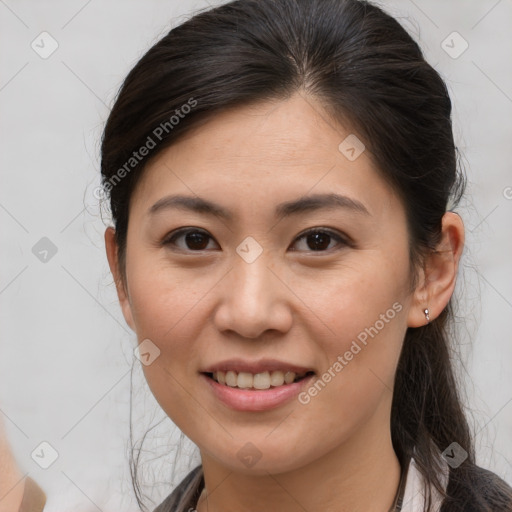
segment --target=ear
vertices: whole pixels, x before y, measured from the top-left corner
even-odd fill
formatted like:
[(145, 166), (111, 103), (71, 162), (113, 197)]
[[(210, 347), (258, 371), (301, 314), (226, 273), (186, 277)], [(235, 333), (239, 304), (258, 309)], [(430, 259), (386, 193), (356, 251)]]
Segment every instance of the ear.
[(116, 241), (114, 228), (108, 227), (105, 232), (105, 245), (109, 266), (115, 282), (118, 298), (125, 320), (132, 330), (135, 331), (128, 291), (119, 267), (118, 254), (118, 246)]
[(453, 212), (446, 212), (442, 219), (442, 232), (441, 239), (436, 249), (427, 256), (423, 270), (419, 277), (418, 285), (414, 292), (414, 296), (408, 316), (408, 327), (419, 327), (427, 324), (425, 309), (429, 310), (430, 321), (439, 316), (448, 303), (454, 291), (458, 267), (464, 244), (464, 226), (460, 216)]

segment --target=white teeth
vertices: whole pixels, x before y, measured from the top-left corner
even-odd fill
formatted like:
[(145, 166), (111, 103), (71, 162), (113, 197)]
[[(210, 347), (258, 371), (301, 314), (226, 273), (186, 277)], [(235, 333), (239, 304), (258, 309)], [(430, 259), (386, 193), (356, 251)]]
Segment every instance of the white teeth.
[(255, 374), (253, 378), (253, 386), (255, 389), (259, 389), (263, 390), (265, 389), (269, 389), (271, 384), (271, 380), (269, 372), (264, 372), (256, 374)]
[(255, 374), (247, 372), (219, 371), (212, 373), (213, 379), (222, 384), (232, 387), (243, 389), (254, 389), (263, 390), (275, 387), (293, 383), (297, 377), (301, 377), (305, 375), (299, 375), (294, 372), (289, 371), (285, 372), (277, 370), (270, 372), (267, 371)]
[(288, 384), (292, 383), (295, 379), (296, 375), (294, 372), (286, 372), (286, 374), (284, 376), (285, 383)]
[(281, 371), (275, 371), (271, 373), (270, 378), (270, 384), (273, 386), (280, 386), (284, 384), (284, 373)]
[(232, 371), (227, 371), (226, 374), (225, 378), (226, 380), (226, 385), (230, 386), (231, 387), (237, 387), (237, 375), (236, 373)]
[(253, 375), (249, 373), (245, 372), (239, 372), (238, 377), (237, 384), (239, 388), (244, 388), (242, 389), (254, 387), (253, 386)]

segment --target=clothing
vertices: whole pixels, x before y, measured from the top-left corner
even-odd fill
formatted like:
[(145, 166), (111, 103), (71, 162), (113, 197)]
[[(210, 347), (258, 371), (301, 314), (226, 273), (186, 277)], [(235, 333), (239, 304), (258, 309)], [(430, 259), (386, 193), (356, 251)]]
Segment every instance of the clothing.
[[(445, 504), (437, 490), (431, 489), (434, 503), (433, 512), (479, 512), (483, 510), (495, 512), (512, 512), (512, 488), (491, 471), (477, 467), (474, 476), (474, 488), (480, 487), (485, 489), (485, 496), (472, 496), (468, 488), (457, 488), (449, 478), (449, 469), (446, 462), (442, 469), (441, 481), (445, 490), (448, 489), (450, 495), (457, 496), (457, 502), (455, 506)], [(204, 478), (201, 465), (197, 467), (188, 474), (171, 494), (156, 508), (153, 512), (195, 512), (197, 503), (204, 486)], [(418, 512), (423, 511), (423, 478), (413, 457), (411, 458), (404, 473), (405, 477), (401, 479), (402, 488), (397, 495), (398, 512)], [(33, 479), (27, 477), (25, 483), (25, 489), (21, 506), (18, 512), (42, 512), (46, 502), (46, 495)]]
[[(204, 486), (204, 479), (202, 466), (198, 466), (190, 472), (178, 486), (153, 512), (195, 512), (198, 499)], [(424, 495), (422, 486), (423, 480), (422, 476), (413, 458), (411, 458), (406, 470), (404, 483), (405, 483), (402, 493), (398, 496), (399, 512), (418, 512), (423, 509), (423, 497)], [(445, 490), (448, 485), (449, 469), (447, 464), (443, 459), (444, 465), (442, 469), (441, 481)], [(442, 500), (438, 491), (433, 488), (434, 511), (439, 512)]]
[[(418, 468), (414, 459), (412, 457), (407, 477), (406, 486), (403, 501), (402, 512), (415, 512), (423, 509), (424, 497), (423, 477)], [(440, 479), (445, 491), (447, 488), (449, 477), (449, 469), (448, 465), (444, 459), (440, 459), (444, 462)], [(436, 512), (441, 510), (442, 501), (442, 497), (438, 491), (434, 488), (432, 493), (433, 503), (433, 508)]]

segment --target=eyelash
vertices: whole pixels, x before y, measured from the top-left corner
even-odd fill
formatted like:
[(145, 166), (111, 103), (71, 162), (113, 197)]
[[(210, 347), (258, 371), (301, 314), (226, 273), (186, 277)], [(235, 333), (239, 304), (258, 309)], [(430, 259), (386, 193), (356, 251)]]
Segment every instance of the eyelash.
[[(310, 229), (297, 236), (296, 241), (303, 239), (312, 234), (319, 233), (327, 235), (337, 241), (340, 246), (345, 247), (354, 247), (354, 243), (346, 236), (344, 236), (328, 228), (319, 227)], [(206, 231), (198, 228), (180, 228), (167, 236), (162, 242), (162, 246), (176, 246), (175, 241), (179, 238), (190, 233), (199, 233), (213, 240), (215, 240)], [(171, 249), (180, 252), (189, 252), (200, 253), (208, 250), (206, 249), (194, 250), (171, 247)], [(310, 253), (330, 253), (334, 248), (316, 251), (312, 250), (304, 251)], [(296, 250), (292, 249), (295, 252), (301, 252)]]

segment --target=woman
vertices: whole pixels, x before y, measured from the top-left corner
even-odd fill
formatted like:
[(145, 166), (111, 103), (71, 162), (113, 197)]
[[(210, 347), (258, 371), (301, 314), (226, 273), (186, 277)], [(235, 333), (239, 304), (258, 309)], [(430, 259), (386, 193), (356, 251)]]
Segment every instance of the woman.
[(496, 476), (476, 466), (472, 441), (449, 360), (450, 303), (464, 240), (463, 221), (446, 205), (459, 199), (463, 189), (451, 128), (451, 103), (444, 83), (400, 24), (374, 5), (354, 0), (240, 0), (200, 14), (171, 31), (142, 58), (126, 78), (107, 123), (102, 144), (102, 179), (110, 199), (115, 227), (105, 233), (108, 257), (125, 319), (138, 336), (146, 379), (163, 410), (200, 449), (202, 463), (156, 511), (301, 510), (410, 510), (477, 511), (512, 510), (511, 489)]
[(464, 242), (463, 220), (447, 206), (456, 204), (463, 190), (451, 128), (451, 103), (444, 83), (400, 24), (374, 5), (356, 0), (241, 0), (201, 13), (176, 28), (149, 50), (127, 76), (106, 124), (102, 145), (102, 177), (115, 224), (105, 232), (106, 251), (125, 319), (137, 335), (145, 375), (154, 396), (173, 422), (200, 448), (201, 462), (155, 512), (262, 510), (298, 511), (512, 511), (512, 489), (494, 474), (476, 466), (472, 440), (450, 362), (451, 299)]

